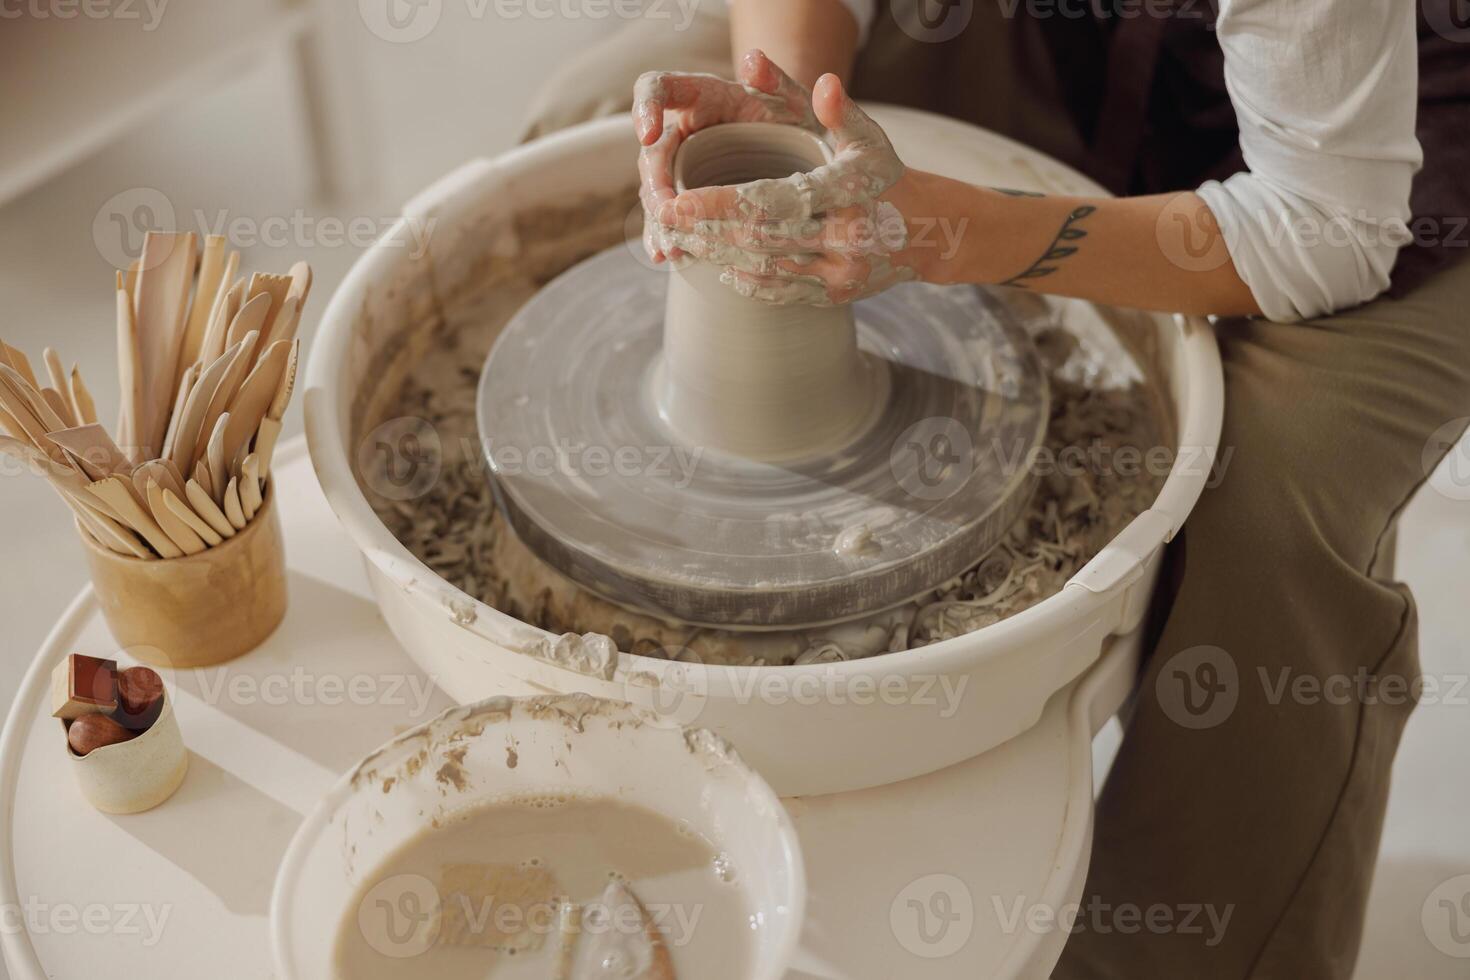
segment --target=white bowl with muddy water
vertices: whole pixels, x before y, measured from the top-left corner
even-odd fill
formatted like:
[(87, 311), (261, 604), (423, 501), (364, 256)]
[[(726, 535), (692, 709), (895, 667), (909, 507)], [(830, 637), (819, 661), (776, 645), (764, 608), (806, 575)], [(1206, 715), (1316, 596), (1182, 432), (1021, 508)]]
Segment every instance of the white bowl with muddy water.
[[(623, 936), (640, 939), (638, 926), (607, 919), (601, 932), (585, 914), (574, 920), (581, 932), (567, 937), (560, 895), (583, 907), (595, 901), (613, 873), (624, 881), (658, 929), (677, 976), (714, 980), (773, 980), (784, 975), (801, 932), (805, 899), (804, 869), (794, 828), (773, 790), (712, 733), (650, 723), (629, 705), (570, 695), (542, 698), (497, 698), (453, 709), (383, 745), (342, 778), (300, 827), (281, 864), (272, 901), (271, 932), (279, 980), (375, 980), (380, 977), (549, 977), (558, 952), (600, 963)], [(612, 970), (606, 976), (645, 976)]]
[[(328, 501), (366, 558), (369, 580), (387, 623), (413, 659), (451, 696), (464, 703), (500, 693), (577, 691), (669, 710), (676, 721), (712, 729), (739, 745), (743, 756), (783, 795), (819, 794), (881, 785), (940, 769), (983, 752), (1034, 725), (1049, 697), (1096, 662), (1107, 639), (1138, 629), (1155, 582), (1164, 545), (1176, 534), (1205, 485), (1219, 436), (1224, 401), (1220, 362), (1209, 324), (1199, 319), (1101, 309), (1072, 301), (1051, 302), (1052, 315), (1094, 331), (1155, 384), (1177, 456), (1157, 500), (1056, 594), (998, 624), (928, 646), (863, 660), (780, 667), (730, 667), (672, 662), (618, 652), (605, 636), (555, 636), (467, 595), (414, 556), (383, 524), (359, 483), (355, 468), (411, 365), (457, 326), (507, 314), (526, 297), (509, 283), (542, 282), (626, 236), (637, 237), (635, 138), (625, 117), (583, 125), (459, 169), (410, 202), (401, 221), (357, 261), (325, 312), (309, 361), (304, 402), (311, 456)], [(977, 183), (1074, 194), (1105, 193), (1088, 179), (1019, 144), (952, 120), (912, 110), (873, 107), (906, 164)]]

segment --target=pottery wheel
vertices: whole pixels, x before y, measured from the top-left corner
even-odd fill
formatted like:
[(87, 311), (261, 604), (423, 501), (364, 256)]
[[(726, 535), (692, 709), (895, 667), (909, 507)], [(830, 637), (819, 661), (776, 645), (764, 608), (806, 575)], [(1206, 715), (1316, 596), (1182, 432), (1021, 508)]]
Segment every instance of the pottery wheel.
[(872, 381), (876, 409), (871, 425), (837, 453), (772, 465), (685, 443), (660, 410), (658, 391), (668, 273), (636, 260), (633, 243), (613, 247), (565, 272), (531, 299), (507, 325), (487, 360), (478, 392), (478, 423), (499, 506), (525, 544), (541, 558), (592, 592), (630, 608), (681, 622), (739, 629), (784, 628), (838, 621), (907, 602), (972, 566), (997, 544), (1027, 503), (1036, 479), (1031, 464), (1044, 436), (1049, 411), (1045, 376), (1029, 335), (994, 296), (972, 287), (903, 284), (855, 305), (859, 349)]

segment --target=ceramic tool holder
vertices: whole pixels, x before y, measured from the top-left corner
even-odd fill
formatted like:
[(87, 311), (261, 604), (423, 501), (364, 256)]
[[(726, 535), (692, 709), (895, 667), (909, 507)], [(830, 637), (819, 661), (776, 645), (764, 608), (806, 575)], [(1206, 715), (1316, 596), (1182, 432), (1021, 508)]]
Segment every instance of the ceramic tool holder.
[(182, 783), (188, 769), (188, 756), (175, 715), (172, 695), (165, 689), (162, 712), (148, 729), (130, 740), (93, 749), (86, 756), (79, 756), (66, 743), (66, 722), (60, 720), (62, 749), (84, 797), (97, 809), (110, 814), (132, 814), (152, 809), (170, 798)]
[(159, 668), (196, 668), (223, 663), (249, 652), (267, 638), (281, 622), (287, 605), (284, 547), (280, 521), (274, 505), (273, 481), (268, 481), (260, 508), (242, 530), (220, 544), (193, 555), (160, 560), (143, 560), (104, 549), (88, 534), (80, 533), (99, 604), (116, 642), (138, 661)]
[(44, 350), (44, 372), (37, 372), (23, 352), (0, 342), (0, 452), (48, 480), (73, 512), (101, 607), (117, 641), (150, 666), (185, 668), (221, 663), (254, 648), (279, 625), (286, 603), (282, 533), (270, 499), (270, 463), (294, 386), (300, 316), (313, 279), (309, 265), (299, 261), (285, 274), (238, 276), (239, 256), (221, 235), (205, 236), (202, 251), (195, 233), (147, 232), (139, 259), (115, 276), (120, 399), (114, 438), (99, 422), (95, 404), (75, 365), (69, 375), (55, 350)]

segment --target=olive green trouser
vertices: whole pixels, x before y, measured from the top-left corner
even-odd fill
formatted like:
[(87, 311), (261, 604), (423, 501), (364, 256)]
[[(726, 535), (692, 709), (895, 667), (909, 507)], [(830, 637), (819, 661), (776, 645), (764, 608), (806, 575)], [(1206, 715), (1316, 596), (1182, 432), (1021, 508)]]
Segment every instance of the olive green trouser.
[[(1413, 706), (1412, 685), (1418, 676), (1416, 607), (1407, 588), (1389, 577), (1396, 517), (1464, 428), (1470, 412), (1470, 261), (1462, 261), (1400, 300), (1387, 299), (1303, 324), (1234, 319), (1218, 324), (1226, 387), (1222, 480), (1202, 496), (1169, 554), (1161, 633), (1148, 662), (1122, 747), (1100, 797), (1082, 921), (1053, 976), (1060, 978), (1349, 978), (1355, 962), (1399, 736)], [(1165, 928), (1087, 929), (1089, 921), (1118, 924), (1124, 911), (1164, 908), (1174, 922), (1201, 905), (1230, 920), (1222, 935)]]
[[(1416, 616), (1409, 590), (1389, 578), (1396, 518), (1470, 417), (1470, 263), (1468, 258), (1409, 294), (1299, 325), (1240, 319), (1218, 324), (1227, 391), (1220, 482), (1204, 494), (1170, 553), (1154, 645), (1123, 744), (1098, 804), (1094, 850), (1078, 926), (1054, 975), (1059, 978), (1345, 980), (1352, 975), (1399, 736), (1413, 705), (1408, 689), (1417, 675)], [(729, 62), (728, 39), (718, 18), (701, 19), (699, 28), (676, 36), (657, 24), (637, 24), (542, 93), (528, 131), (537, 135), (588, 117), (626, 109), (639, 69), (702, 70)]]

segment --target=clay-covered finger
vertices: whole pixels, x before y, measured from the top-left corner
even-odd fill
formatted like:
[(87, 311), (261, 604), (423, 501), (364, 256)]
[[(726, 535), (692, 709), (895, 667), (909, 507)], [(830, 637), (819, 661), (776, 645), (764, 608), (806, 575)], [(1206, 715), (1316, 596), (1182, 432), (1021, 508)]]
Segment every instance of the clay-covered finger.
[(800, 201), (810, 214), (827, 214), (850, 208), (869, 206), (898, 181), (903, 172), (903, 166), (896, 156), (879, 151), (848, 151), (837, 154), (833, 161), (811, 172), (802, 183)]
[(869, 293), (866, 288), (873, 270), (872, 265), (865, 259), (840, 255), (816, 254), (776, 259), (771, 269), (759, 270), (772, 279), (818, 284), (822, 291), (824, 302), (831, 304), (847, 303)]
[(816, 212), (812, 206), (818, 197), (814, 184), (815, 172), (777, 179), (764, 179), (741, 184), (698, 188), (686, 191), (679, 195), (672, 206), (666, 204), (660, 212), (660, 219), (663, 223), (686, 230), (695, 230), (698, 222), (715, 220), (760, 222), (789, 221), (797, 222), (812, 218)]
[(722, 273), (720, 280), (744, 297), (773, 305), (793, 305), (829, 306), (833, 305), (821, 280), (811, 277), (798, 275), (763, 275), (728, 266)]
[(715, 235), (679, 231), (675, 229), (662, 229), (657, 238), (659, 245), (667, 252), (676, 250), (700, 260), (757, 273), (776, 273), (776, 263), (781, 256), (750, 251), (739, 247)]
[(656, 215), (660, 206), (675, 196), (673, 161), (683, 138), (677, 127), (669, 127), (664, 130), (656, 141), (640, 150), (638, 161), (640, 200), (646, 212)]
[(825, 213), (818, 217), (789, 220), (735, 220), (723, 219), (694, 221), (690, 228), (693, 233), (715, 237), (746, 250), (779, 254), (809, 253), (888, 254), (906, 248), (908, 241), (907, 226), (897, 209), (882, 202), (876, 208), (856, 205)]
[(698, 188), (684, 191), (671, 200), (663, 203), (656, 213), (659, 222), (668, 227), (687, 232), (698, 231), (702, 222), (721, 221), (739, 221), (752, 216), (742, 211), (745, 207), (741, 197), (741, 188), (745, 185), (730, 185)]
[(640, 140), (646, 147), (663, 134), (664, 112), (669, 109), (692, 108), (703, 100), (726, 98), (733, 83), (712, 74), (666, 72), (644, 72), (635, 82), (632, 114), (636, 131)]
[(668, 258), (660, 243), (655, 225), (646, 214), (641, 238), (645, 253), (655, 265), (665, 262)]
[(776, 274), (822, 282), (827, 300), (835, 304), (849, 303), (882, 291), (900, 282), (913, 280), (917, 276), (913, 269), (893, 264), (888, 257), (880, 255), (855, 255), (824, 254), (816, 256), (778, 260)]
[(790, 81), (789, 77), (759, 48), (748, 50), (742, 57), (737, 72), (737, 79), (744, 84), (769, 94), (778, 94), (784, 81)]
[(840, 80), (834, 74), (827, 74), (818, 80), (813, 92), (813, 107), (820, 122), (833, 136), (835, 149), (839, 152), (848, 148), (868, 147), (892, 151), (891, 143), (882, 128), (864, 112), (846, 92)]
[(798, 173), (786, 178), (758, 180), (744, 184), (702, 188), (686, 191), (659, 212), (662, 223), (694, 231), (699, 221), (726, 220), (766, 223), (780, 222), (801, 223), (820, 216), (854, 210), (870, 213), (879, 197), (902, 176), (903, 164), (892, 154), (854, 154), (842, 156), (806, 174)]
[(810, 188), (812, 213), (830, 212), (875, 201), (903, 176), (904, 167), (884, 132), (846, 93), (835, 75), (827, 75), (820, 79), (814, 94), (814, 105), (818, 118), (831, 133), (835, 151), (833, 160), (806, 176)]
[(878, 202), (876, 206), (870, 204), (849, 206), (828, 211), (822, 215), (820, 248), (810, 249), (855, 255), (890, 254), (904, 250), (909, 245), (909, 233), (907, 223), (898, 209), (886, 202)]
[(778, 66), (761, 49), (752, 49), (742, 57), (737, 76), (745, 86), (767, 95), (776, 97), (798, 123), (809, 129), (821, 129), (813, 110), (810, 92)]
[(729, 221), (713, 223), (717, 231), (701, 226), (699, 230), (716, 234), (738, 247), (751, 251), (775, 254), (810, 253), (827, 248), (823, 221), (813, 218), (808, 219), (767, 221), (755, 220), (737, 222)]
[(825, 248), (824, 222), (816, 219), (797, 221), (771, 221), (724, 219), (697, 219), (687, 215), (669, 229), (680, 234), (719, 242), (737, 249), (757, 253), (783, 255), (821, 251)]

